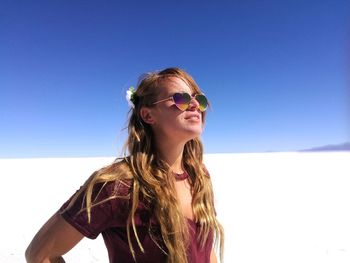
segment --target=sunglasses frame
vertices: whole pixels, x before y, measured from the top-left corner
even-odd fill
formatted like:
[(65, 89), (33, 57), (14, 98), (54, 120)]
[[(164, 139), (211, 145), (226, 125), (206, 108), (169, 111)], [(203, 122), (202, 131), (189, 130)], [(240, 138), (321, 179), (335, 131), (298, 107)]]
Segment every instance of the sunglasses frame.
[[(160, 100), (153, 103), (151, 104), (154, 105), (165, 101), (172, 100), (175, 105), (178, 109), (182, 111), (186, 111), (190, 106), (192, 99), (195, 99), (198, 103), (200, 106), (200, 102), (195, 98), (198, 96), (203, 96), (206, 100), (207, 103), (205, 108), (203, 109), (205, 110), (201, 110), (200, 107), (198, 107), (201, 112), (202, 112), (206, 111), (209, 105), (208, 101), (205, 95), (204, 94), (200, 94), (190, 95), (189, 93), (185, 92), (176, 92), (171, 96), (165, 99)], [(186, 94), (190, 96), (190, 99), (185, 110), (181, 109), (175, 101), (174, 96), (178, 95), (176, 94), (181, 94), (183, 97), (183, 94)]]

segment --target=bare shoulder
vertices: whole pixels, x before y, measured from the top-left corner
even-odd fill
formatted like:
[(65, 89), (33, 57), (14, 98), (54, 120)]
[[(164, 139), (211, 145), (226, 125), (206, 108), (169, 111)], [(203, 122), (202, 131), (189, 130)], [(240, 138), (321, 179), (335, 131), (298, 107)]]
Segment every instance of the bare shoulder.
[(205, 164), (203, 162), (202, 167), (202, 168), (205, 174), (208, 178), (210, 178), (210, 174)]

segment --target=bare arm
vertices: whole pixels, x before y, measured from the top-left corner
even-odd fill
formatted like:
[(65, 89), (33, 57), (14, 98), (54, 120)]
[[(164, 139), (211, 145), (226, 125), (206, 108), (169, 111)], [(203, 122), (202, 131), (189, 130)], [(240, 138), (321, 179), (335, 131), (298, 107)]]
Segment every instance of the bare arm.
[(217, 263), (217, 260), (216, 255), (214, 251), (214, 249), (212, 249), (210, 257), (210, 263)]
[(25, 255), (28, 263), (54, 263), (65, 262), (62, 256), (66, 253), (72, 248), (84, 237), (81, 233), (68, 223), (57, 213), (56, 213), (47, 221), (35, 236), (26, 250)]

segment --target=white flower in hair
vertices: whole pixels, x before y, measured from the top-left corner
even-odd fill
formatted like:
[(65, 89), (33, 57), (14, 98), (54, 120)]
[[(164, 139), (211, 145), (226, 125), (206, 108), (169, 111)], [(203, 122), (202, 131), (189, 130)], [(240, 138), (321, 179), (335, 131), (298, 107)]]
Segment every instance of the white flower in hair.
[(135, 107), (135, 103), (134, 105), (135, 99), (135, 89), (132, 85), (126, 92), (126, 99), (128, 103), (128, 105), (132, 107), (133, 108)]

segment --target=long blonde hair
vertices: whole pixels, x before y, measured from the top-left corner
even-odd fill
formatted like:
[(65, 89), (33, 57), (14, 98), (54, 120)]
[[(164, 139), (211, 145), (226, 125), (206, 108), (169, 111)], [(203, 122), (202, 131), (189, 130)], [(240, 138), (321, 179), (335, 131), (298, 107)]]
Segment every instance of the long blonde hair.
[[(174, 179), (167, 163), (160, 159), (154, 147), (155, 143), (151, 126), (143, 121), (140, 115), (140, 109), (144, 106), (152, 107), (152, 104), (160, 93), (161, 82), (171, 77), (181, 78), (196, 93), (201, 93), (200, 89), (190, 75), (180, 68), (169, 68), (162, 71), (149, 73), (142, 76), (138, 84), (133, 100), (135, 106), (131, 111), (128, 127), (128, 138), (125, 146), (126, 150), (125, 157), (117, 160), (112, 164), (99, 170), (91, 176), (77, 194), (77, 196), (84, 191), (85, 195), (85, 208), (87, 212), (89, 223), (91, 218), (91, 208), (99, 204), (92, 199), (93, 186), (99, 183), (105, 184), (112, 181), (119, 182), (127, 178), (132, 178), (131, 207), (127, 222), (127, 233), (130, 250), (135, 260), (135, 251), (131, 241), (131, 227), (141, 252), (145, 251), (138, 237), (134, 217), (140, 198), (146, 202), (152, 205), (154, 214), (160, 226), (161, 238), (164, 243), (169, 263), (188, 263), (186, 253), (189, 240), (189, 232), (186, 220), (181, 211), (176, 195), (174, 184)], [(202, 248), (209, 235), (213, 232), (215, 248), (220, 247), (220, 259), (223, 260), (223, 248), (224, 234), (223, 229), (216, 217), (212, 185), (208, 173), (203, 164), (203, 147), (199, 137), (185, 143), (183, 154), (183, 165), (188, 174), (192, 190), (192, 206), (195, 220), (200, 226), (199, 241)], [(121, 197), (116, 194), (103, 201)], [(203, 123), (205, 116), (205, 111), (203, 115)], [(75, 201), (73, 197), (71, 204)]]

